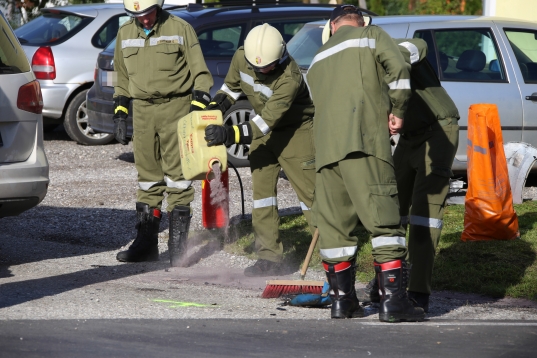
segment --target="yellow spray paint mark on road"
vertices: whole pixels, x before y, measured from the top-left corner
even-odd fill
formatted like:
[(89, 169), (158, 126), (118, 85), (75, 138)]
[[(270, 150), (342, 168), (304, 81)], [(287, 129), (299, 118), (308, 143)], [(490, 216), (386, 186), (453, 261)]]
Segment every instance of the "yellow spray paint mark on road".
[(187, 307), (209, 307), (212, 305), (203, 304), (192, 302), (186, 302), (169, 300), (159, 299), (155, 299), (152, 301), (157, 302), (166, 303), (170, 303), (173, 305), (169, 306), (172, 308)]

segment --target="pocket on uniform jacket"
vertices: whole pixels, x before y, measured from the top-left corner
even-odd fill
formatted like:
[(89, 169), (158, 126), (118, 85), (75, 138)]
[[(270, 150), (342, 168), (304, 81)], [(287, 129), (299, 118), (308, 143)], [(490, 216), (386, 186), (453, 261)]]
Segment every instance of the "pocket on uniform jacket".
[(398, 194), (396, 183), (392, 184), (384, 184), (370, 185), (370, 207), (369, 209), (371, 213), (373, 221), (376, 226), (392, 226), (399, 225), (400, 222), (399, 205), (397, 194)]
[(137, 64), (138, 59), (137, 55), (139, 51), (139, 47), (127, 47), (122, 50), (123, 57), (125, 65), (127, 69), (129, 75), (133, 75), (137, 72), (138, 62)]
[(158, 45), (156, 49), (156, 62), (157, 70), (162, 71), (171, 71), (175, 69), (177, 64), (177, 59), (180, 54), (180, 48), (179, 44), (167, 44), (165, 45)]

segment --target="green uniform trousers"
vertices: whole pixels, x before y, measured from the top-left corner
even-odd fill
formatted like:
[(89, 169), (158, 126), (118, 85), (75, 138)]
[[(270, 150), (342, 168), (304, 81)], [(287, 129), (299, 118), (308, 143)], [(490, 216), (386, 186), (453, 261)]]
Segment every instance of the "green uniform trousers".
[(319, 232), (320, 256), (326, 263), (336, 263), (344, 261), (353, 261), (356, 256), (358, 238), (353, 233), (360, 221), (372, 237), (373, 255), (376, 262), (383, 263), (394, 260), (406, 258), (407, 250), (405, 243), (405, 233), (400, 223), (399, 208), (394, 170), (392, 165), (375, 157), (359, 152), (353, 152), (344, 159), (340, 161), (321, 168), (316, 177), (315, 202), (314, 213)]
[(408, 260), (412, 267), (409, 285), (409, 291), (431, 294), (431, 281), (436, 250), (441, 234), (446, 197), (449, 190), (449, 180), (452, 175), (451, 167), (458, 147), (459, 129), (456, 119), (445, 119), (432, 125), (423, 132), (413, 135), (402, 135), (394, 152), (394, 159), (400, 205), (400, 213), (403, 225), (409, 228), (408, 247)]
[(255, 236), (255, 247), (259, 258), (275, 262), (281, 262), (283, 257), (283, 246), (279, 237), (279, 225), (280, 221), (277, 203), (277, 184), (281, 167), (299, 198), (302, 210), (308, 222), (312, 234), (314, 229), (311, 219), (311, 208), (313, 204), (315, 184), (315, 153), (313, 131), (313, 122), (309, 120), (302, 123), (300, 127), (286, 127), (274, 130), (268, 134), (251, 142), (249, 158), (252, 176), (253, 196), (252, 224)]
[(182, 205), (188, 206), (194, 198), (194, 190), (191, 186), (191, 181), (185, 180), (182, 172), (177, 129), (179, 119), (188, 114), (192, 95), (170, 99), (156, 99), (153, 103), (143, 100), (134, 100), (133, 107), (133, 120), (134, 132), (133, 141), (135, 165), (138, 172), (138, 180), (137, 201), (148, 204), (152, 208), (161, 208), (164, 192), (167, 193), (168, 212), (172, 211), (175, 206)]

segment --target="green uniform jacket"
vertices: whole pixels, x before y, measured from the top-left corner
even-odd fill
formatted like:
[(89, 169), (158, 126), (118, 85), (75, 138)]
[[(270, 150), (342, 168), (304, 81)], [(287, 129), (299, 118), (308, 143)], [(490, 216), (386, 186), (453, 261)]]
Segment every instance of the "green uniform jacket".
[(225, 93), (233, 104), (244, 92), (257, 115), (249, 120), (253, 131), (253, 139), (257, 139), (267, 134), (274, 129), (290, 126), (298, 126), (306, 120), (312, 120), (314, 113), (314, 107), (309, 95), (304, 79), (296, 62), (289, 55), (267, 75), (255, 72), (245, 59), (244, 50), (241, 46), (234, 55), (223, 86), (217, 93)]
[(458, 110), (453, 101), (442, 86), (434, 70), (427, 59), (427, 43), (421, 39), (394, 39), (398, 45), (407, 63), (411, 64), (411, 81), (412, 95), (404, 119), (405, 119), (402, 133), (415, 131), (431, 125), (434, 121), (450, 118), (460, 119)]
[(133, 18), (121, 26), (118, 32), (114, 56), (114, 67), (117, 74), (117, 82), (114, 96), (123, 96), (138, 99), (162, 98), (183, 96), (189, 94), (194, 90), (204, 91), (208, 93), (213, 83), (212, 77), (206, 65), (196, 34), (191, 26), (183, 20), (160, 9), (160, 14), (157, 21), (149, 35), (146, 35), (141, 25)]
[(307, 75), (307, 80), (315, 109), (314, 123), (316, 151), (316, 170), (318, 171), (326, 165), (340, 161), (353, 152), (362, 152), (376, 157), (393, 165), (389, 139), (388, 118), (390, 113), (403, 119), (411, 93), (409, 68), (397, 46), (389, 35), (379, 27), (375, 26), (360, 27), (342, 26), (318, 51), (313, 60)]

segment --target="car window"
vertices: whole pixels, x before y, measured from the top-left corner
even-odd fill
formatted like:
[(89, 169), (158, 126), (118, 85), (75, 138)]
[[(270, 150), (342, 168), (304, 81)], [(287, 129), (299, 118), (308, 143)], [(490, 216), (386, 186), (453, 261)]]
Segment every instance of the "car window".
[(319, 26), (309, 26), (298, 32), (288, 44), (287, 47), (289, 53), (301, 68), (308, 69), (317, 51), (322, 44), (322, 37), (323, 25)]
[(44, 13), (43, 15), (18, 28), (14, 32), (22, 44), (35, 45), (51, 45), (59, 42), (63, 42), (78, 32), (82, 28), (86, 26), (92, 19), (72, 14), (60, 13)]
[(26, 72), (30, 72), (30, 66), (24, 52), (18, 43), (9, 26), (6, 21), (0, 21), (0, 75)]
[(104, 49), (112, 40), (114, 40), (120, 27), (128, 20), (130, 19), (130, 16), (123, 14), (111, 18), (96, 32), (92, 39), (92, 43), (95, 47)]
[(276, 28), (281, 34), (283, 38), (286, 43), (290, 41), (293, 36), (308, 22), (319, 20), (319, 18), (314, 18), (310, 19), (304, 19), (292, 21), (290, 20), (276, 20), (260, 22), (255, 25), (260, 25), (264, 23), (267, 23), (272, 26)]
[(505, 29), (506, 34), (512, 47), (523, 77), (525, 83), (537, 83), (537, 31), (514, 29)]
[(204, 57), (232, 57), (236, 50), (238, 49), (246, 24), (236, 24), (229, 26), (202, 30), (197, 34)]
[(435, 69), (440, 79), (444, 81), (466, 81), (489, 82), (505, 82), (506, 80), (503, 64), (499, 58), (496, 42), (491, 30), (487, 28), (472, 28), (470, 29), (442, 30), (422, 30), (416, 31), (414, 37), (421, 38), (427, 42), (429, 51), (428, 58)]

